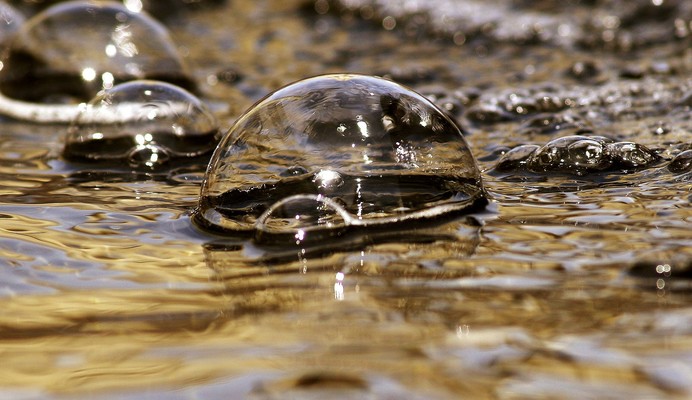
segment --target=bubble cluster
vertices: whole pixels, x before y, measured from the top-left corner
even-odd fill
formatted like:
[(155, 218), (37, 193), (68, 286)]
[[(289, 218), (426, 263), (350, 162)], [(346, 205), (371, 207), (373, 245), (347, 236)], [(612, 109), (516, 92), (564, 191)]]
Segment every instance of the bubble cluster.
[(136, 79), (154, 79), (170, 82), (194, 92), (195, 87), (164, 26), (145, 14), (131, 11), (121, 3), (104, 2), (71, 1), (52, 6), (31, 18), (12, 37), (4, 54), (0, 74), (0, 92), (13, 99), (32, 102), (62, 102), (66, 99), (89, 100), (100, 90), (109, 88), (119, 83)]
[[(263, 231), (269, 225), (274, 232), (285, 222), (289, 233), (298, 229), (284, 218), (275, 221), (277, 211), (296, 208), (295, 202), (306, 202), (324, 208), (333, 228), (358, 225), (392, 224), (411, 219), (428, 218), (456, 211), (468, 210), (486, 204), (477, 165), (460, 130), (452, 120), (424, 97), (391, 81), (371, 76), (336, 74), (306, 79), (284, 87), (267, 96), (242, 115), (221, 141), (210, 162), (195, 219), (203, 227), (220, 231), (250, 232), (256, 229), (258, 222)], [(314, 196), (294, 198), (287, 203), (281, 202), (296, 195)], [(313, 215), (311, 227), (322, 217)]]
[(550, 141), (543, 146), (529, 145), (524, 145), (516, 147), (507, 152), (498, 162), (495, 167), (495, 171), (509, 171), (524, 170), (537, 173), (564, 173), (578, 175), (585, 175), (589, 173), (605, 171), (618, 171), (625, 172), (644, 168), (656, 163), (662, 159), (655, 152), (642, 145), (631, 142), (617, 142), (602, 136), (593, 136), (573, 135), (559, 138)]
[(166, 164), (170, 159), (194, 157), (211, 152), (216, 146), (219, 137), (218, 125), (215, 118), (198, 98), (181, 88), (164, 82), (142, 80), (124, 83), (102, 92), (86, 105), (69, 129), (63, 154), (68, 159), (76, 161), (124, 162), (134, 167), (154, 168)]

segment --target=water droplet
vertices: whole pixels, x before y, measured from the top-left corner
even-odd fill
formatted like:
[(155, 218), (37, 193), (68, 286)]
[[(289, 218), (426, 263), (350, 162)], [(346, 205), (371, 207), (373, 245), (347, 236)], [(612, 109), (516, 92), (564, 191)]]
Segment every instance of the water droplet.
[(202, 226), (221, 231), (252, 231), (259, 216), (275, 203), (294, 195), (323, 196), (337, 203), (360, 224), (388, 224), (403, 220), (431, 217), (454, 211), (462, 211), (485, 203), (479, 170), (464, 138), (453, 121), (423, 96), (393, 82), (377, 77), (338, 74), (309, 78), (284, 87), (267, 96), (239, 118), (220, 143), (210, 163), (195, 219)]
[(114, 87), (101, 93), (85, 106), (82, 112), (68, 130), (65, 148), (63, 153), (66, 158), (76, 161), (96, 161), (125, 162), (131, 165), (154, 168), (174, 158), (188, 158), (210, 153), (215, 147), (218, 140), (218, 126), (216, 120), (203, 103), (193, 95), (181, 88), (164, 82), (148, 81), (132, 81)]
[(137, 79), (155, 79), (170, 82), (194, 92), (195, 87), (164, 26), (145, 14), (131, 11), (121, 4), (113, 2), (96, 3), (75, 1), (58, 4), (49, 8), (29, 19), (13, 37), (3, 58), (4, 67), (0, 73), (0, 91), (9, 98), (35, 102), (54, 102), (65, 98), (86, 101), (98, 92), (121, 82)]

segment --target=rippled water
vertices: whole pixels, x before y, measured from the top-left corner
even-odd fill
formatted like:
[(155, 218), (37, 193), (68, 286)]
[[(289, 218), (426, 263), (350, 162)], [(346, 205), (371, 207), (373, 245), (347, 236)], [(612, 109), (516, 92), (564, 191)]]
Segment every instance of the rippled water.
[[(61, 157), (67, 128), (2, 120), (0, 127), (0, 294), (4, 303), (0, 318), (0, 398), (181, 398), (376, 398), (431, 399), (480, 398), (524, 399), (549, 398), (689, 398), (692, 394), (692, 190), (689, 151), (692, 146), (691, 9), (686, 1), (458, 2), (374, 1), (222, 1), (160, 15), (223, 130), (259, 98), (283, 85), (313, 75), (344, 71), (385, 76), (416, 89), (459, 120), (467, 133), (465, 138), (480, 166), (491, 205), (471, 218), (452, 218), (433, 225), (412, 225), (386, 235), (372, 234), (358, 241), (313, 247), (270, 246), (248, 239), (220, 236), (196, 229), (189, 217), (197, 202), (206, 162), (194, 159), (158, 171), (67, 161)], [(495, 170), (503, 155), (520, 145), (544, 146), (557, 138), (572, 135), (602, 136), (648, 148), (661, 159), (641, 168), (611, 168), (574, 174), (569, 169)]]

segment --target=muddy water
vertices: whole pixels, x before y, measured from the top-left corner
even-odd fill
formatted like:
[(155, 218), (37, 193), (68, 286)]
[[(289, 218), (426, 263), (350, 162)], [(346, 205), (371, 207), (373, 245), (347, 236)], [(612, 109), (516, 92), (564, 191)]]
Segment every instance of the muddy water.
[[(692, 394), (692, 242), (691, 173), (680, 154), (692, 147), (690, 7), (685, 1), (461, 2), (385, 2), (375, 1), (313, 2), (285, 1), (231, 2), (160, 15), (188, 61), (206, 99), (225, 128), (258, 98), (282, 85), (311, 75), (345, 71), (385, 76), (414, 88), (454, 115), (467, 131), (466, 139), (479, 162), (491, 205), (472, 220), (456, 219), (344, 248), (325, 245), (319, 252), (289, 247), (267, 252), (246, 241), (225, 238), (197, 230), (189, 221), (206, 164), (200, 160), (161, 172), (133, 171), (62, 160), (64, 128), (3, 120), (0, 129), (0, 291), (3, 307), (0, 317), (0, 398), (255, 398), (395, 398), (399, 399), (522, 398), (689, 398)], [(634, 169), (612, 168), (578, 174), (493, 169), (502, 155), (519, 144), (544, 145), (554, 138), (576, 134), (599, 135), (648, 147), (662, 158), (657, 163)]]

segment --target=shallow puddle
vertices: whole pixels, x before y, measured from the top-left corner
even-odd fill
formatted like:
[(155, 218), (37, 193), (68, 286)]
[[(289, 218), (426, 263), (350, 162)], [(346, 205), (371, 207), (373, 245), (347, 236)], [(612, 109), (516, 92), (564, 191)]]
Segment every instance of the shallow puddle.
[[(225, 133), (252, 104), (284, 85), (315, 75), (347, 72), (385, 77), (417, 91), (459, 122), (464, 139), (477, 162), (489, 205), (473, 212), (342, 235), (276, 242), (259, 237), (206, 231), (192, 222), (209, 157), (171, 158), (160, 168), (63, 158), (69, 126), (0, 119), (0, 358), (0, 398), (24, 399), (141, 398), (190, 399), (197, 398), (480, 399), (689, 398), (692, 394), (692, 176), (689, 159), (692, 146), (692, 7), (685, 1), (456, 2), (267, 0), (263, 1), (204, 1), (200, 5), (150, 9), (169, 32), (205, 103)], [(263, 217), (264, 224), (283, 222), (277, 207)], [(539, 148), (549, 162), (525, 160)], [(41, 6), (19, 6), (27, 19)], [(312, 199), (322, 213), (324, 201)], [(557, 140), (575, 134), (586, 138)]]

